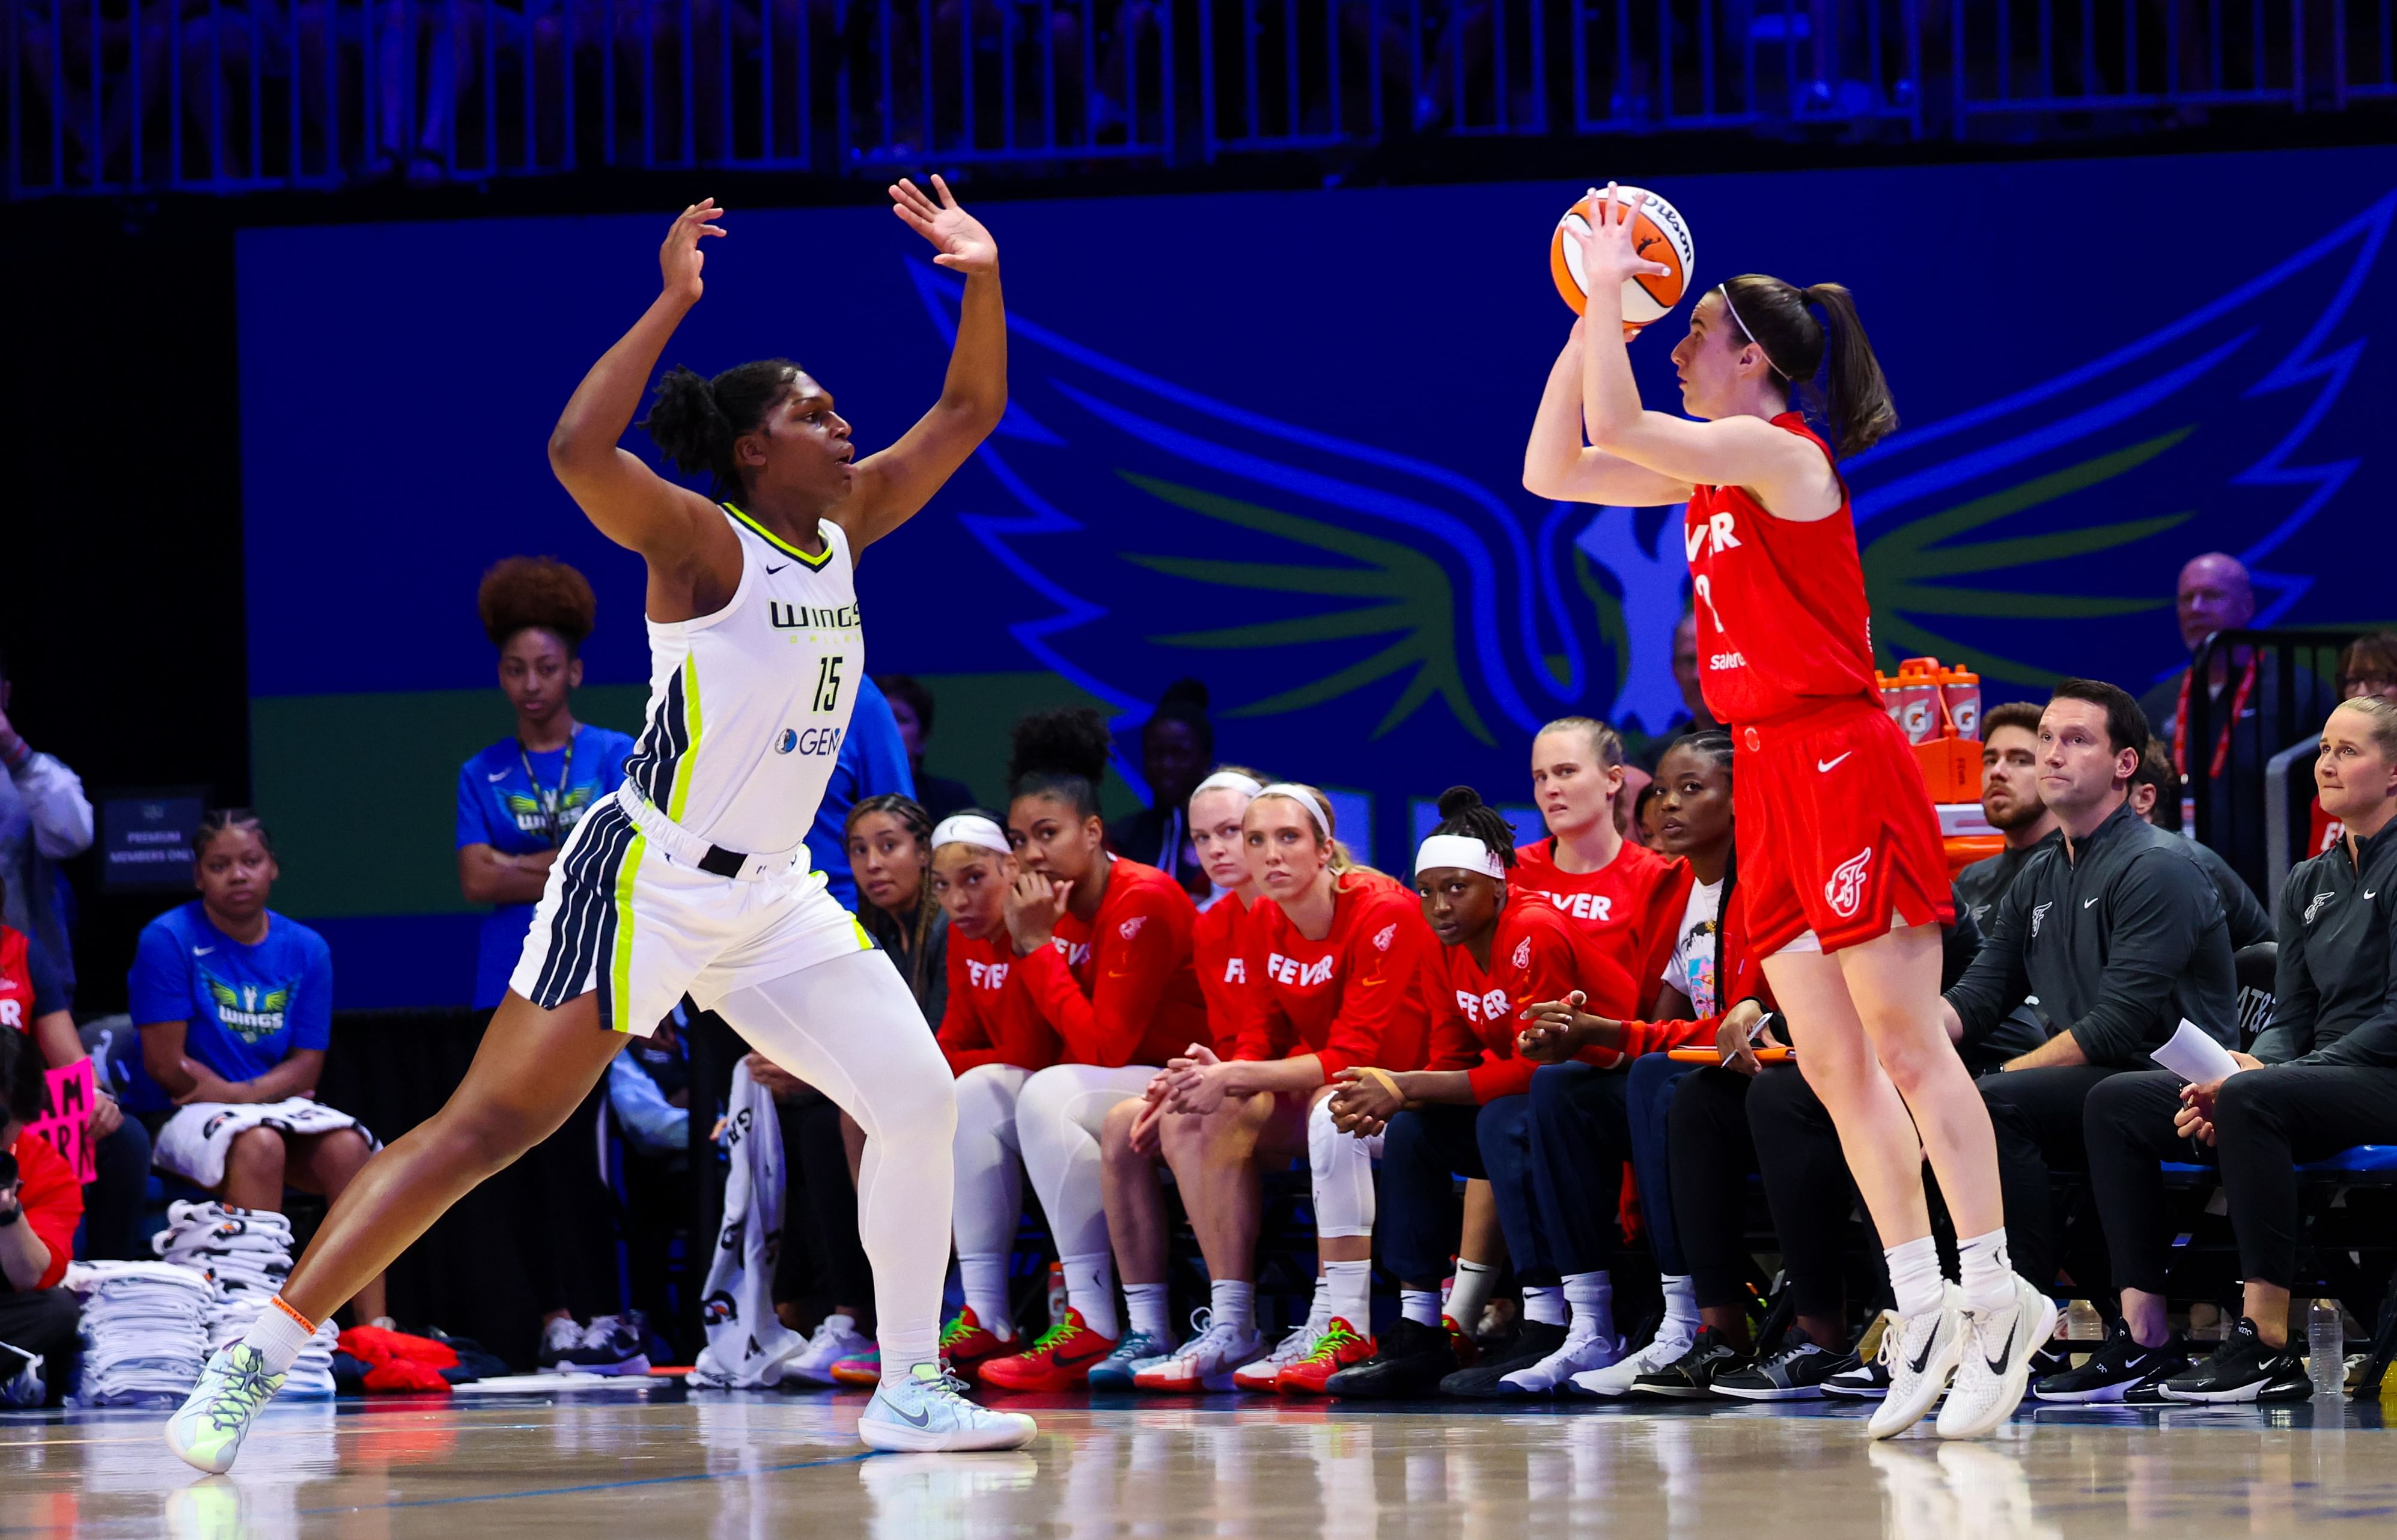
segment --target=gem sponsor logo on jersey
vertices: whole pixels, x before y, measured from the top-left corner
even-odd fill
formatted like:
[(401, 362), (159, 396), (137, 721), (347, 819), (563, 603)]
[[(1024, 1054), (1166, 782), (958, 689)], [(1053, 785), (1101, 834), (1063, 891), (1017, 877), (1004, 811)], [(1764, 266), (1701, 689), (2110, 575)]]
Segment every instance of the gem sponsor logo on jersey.
[(775, 752), (782, 755), (798, 754), (804, 757), (837, 756), (843, 735), (843, 729), (837, 727), (814, 727), (803, 730), (784, 729), (775, 741)]
[(1563, 913), (1577, 918), (1593, 919), (1604, 923), (1612, 920), (1612, 898), (1605, 895), (1587, 893), (1543, 892), (1542, 896)]
[(1328, 956), (1308, 964), (1279, 953), (1272, 953), (1267, 959), (1267, 975), (1281, 984), (1304, 987), (1319, 985), (1329, 982), (1333, 974), (1334, 959)]

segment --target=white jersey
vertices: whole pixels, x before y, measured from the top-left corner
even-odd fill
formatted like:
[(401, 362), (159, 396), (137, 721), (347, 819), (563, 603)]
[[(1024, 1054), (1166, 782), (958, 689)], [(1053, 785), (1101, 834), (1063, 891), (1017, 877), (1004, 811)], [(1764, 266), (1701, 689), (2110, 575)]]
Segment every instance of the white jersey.
[(647, 723), (625, 773), (633, 790), (685, 829), (713, 844), (749, 854), (791, 850), (805, 841), (834, 769), (864, 675), (864, 646), (850, 555), (843, 529), (827, 519), (817, 524), (826, 550), (810, 558), (730, 504), (724, 506), (743, 555), (741, 580), (730, 601), (713, 614), (676, 623), (646, 622), (653, 660)]

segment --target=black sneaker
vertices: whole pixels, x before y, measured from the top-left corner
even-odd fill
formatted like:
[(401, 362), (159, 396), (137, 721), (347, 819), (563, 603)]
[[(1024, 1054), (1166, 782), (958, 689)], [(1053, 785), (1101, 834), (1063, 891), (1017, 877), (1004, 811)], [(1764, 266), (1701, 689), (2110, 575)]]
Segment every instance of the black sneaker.
[(2186, 1373), (2189, 1354), (2176, 1341), (2155, 1347), (2138, 1346), (2125, 1323), (2118, 1319), (2112, 1323), (2108, 1337), (2080, 1368), (2065, 1368), (2035, 1380), (2031, 1393), (2039, 1400), (2062, 1403), (2122, 1402), (2128, 1388), (2148, 1380)]
[(1499, 1399), (1503, 1394), (1498, 1384), (1506, 1375), (1537, 1364), (1562, 1346), (1569, 1333), (1566, 1325), (1524, 1320), (1505, 1357), (1487, 1358), (1472, 1368), (1447, 1374), (1439, 1383), (1439, 1390), (1444, 1394), (1475, 1399)]
[(2168, 1379), (2162, 1387), (2163, 1396), (2171, 1402), (2226, 1403), (2306, 1399), (2311, 1390), (2305, 1361), (2291, 1346), (2272, 1347), (2263, 1343), (2252, 1320), (2243, 1317), (2211, 1357), (2192, 1370)]
[(1753, 1356), (1732, 1346), (1715, 1328), (1702, 1326), (1689, 1351), (1672, 1364), (1655, 1373), (1641, 1375), (1632, 1383), (1633, 1392), (1674, 1399), (1709, 1399), (1714, 1377), (1749, 1366)]
[(1886, 1367), (1877, 1356), (1857, 1360), (1855, 1354), (1850, 1354), (1853, 1367), (1838, 1369), (1825, 1377), (1821, 1387), (1827, 1397), (1849, 1399), (1878, 1400), (1887, 1397), (1892, 1380)]
[(2171, 1378), (2189, 1373), (2189, 1367), (2184, 1356), (2176, 1356), (2163, 1362), (2149, 1375), (2122, 1388), (2119, 1404), (2132, 1409), (2156, 1409), (2177, 1404), (2165, 1395), (2163, 1387)]
[(562, 1354), (556, 1366), (564, 1373), (606, 1375), (645, 1375), (651, 1365), (645, 1350), (646, 1322), (641, 1311), (627, 1311), (623, 1316), (597, 1316), (583, 1332), (581, 1346)]
[(1445, 1378), (1460, 1372), (1449, 1332), (1444, 1326), (1426, 1326), (1402, 1317), (1376, 1337), (1378, 1349), (1373, 1357), (1332, 1373), (1324, 1383), (1324, 1393), (1338, 1398), (1413, 1398), (1437, 1395)]
[(1714, 1373), (1708, 1387), (1712, 1394), (1751, 1400), (1788, 1400), (1822, 1398), (1824, 1382), (1833, 1373), (1857, 1367), (1857, 1360), (1851, 1355), (1832, 1352), (1815, 1346), (1802, 1332), (1793, 1329), (1786, 1334), (1781, 1347), (1744, 1367), (1721, 1369)]

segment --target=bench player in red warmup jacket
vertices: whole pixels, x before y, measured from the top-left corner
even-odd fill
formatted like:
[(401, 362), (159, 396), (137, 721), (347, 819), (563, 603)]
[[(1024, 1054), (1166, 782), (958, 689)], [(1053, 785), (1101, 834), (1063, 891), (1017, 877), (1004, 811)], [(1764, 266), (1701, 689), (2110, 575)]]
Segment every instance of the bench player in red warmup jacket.
[[(1551, 375), (1526, 456), (1526, 487), (1544, 495), (1635, 507), (1682, 501), (1704, 693), (1711, 714), (1731, 726), (1737, 756), (1738, 860), (1753, 942), (1792, 1032), (1800, 1065), (1833, 1117), (1886, 1252), (1898, 1316), (1883, 1347), (1893, 1386), (1868, 1426), (1876, 1438), (1904, 1430), (1939, 1402), (1942, 1437), (1978, 1437), (2009, 1418), (2025, 1390), (2030, 1356), (2052, 1332), (2055, 1306), (2009, 1267), (1990, 1122), (1965, 1068), (1939, 1028), (1940, 929), (1953, 915), (1941, 843), (1919, 766), (1902, 734), (1881, 708), (1851, 502), (1834, 454), (1862, 452), (1896, 426), (1888, 388), (1846, 289), (1828, 284), (1802, 289), (1759, 274), (1734, 277), (1699, 298), (1673, 358), (1688, 417), (1643, 409), (1627, 354), (1620, 302), (1624, 284), (1667, 271), (1639, 255), (1632, 235), (1640, 197), (1618, 202), (1610, 186), (1582, 240), (1590, 302)], [(1961, 1284), (1941, 1278), (1920, 1169), (1927, 1154), (1960, 1236)], [(1795, 408), (1818, 378), (1828, 444)]]

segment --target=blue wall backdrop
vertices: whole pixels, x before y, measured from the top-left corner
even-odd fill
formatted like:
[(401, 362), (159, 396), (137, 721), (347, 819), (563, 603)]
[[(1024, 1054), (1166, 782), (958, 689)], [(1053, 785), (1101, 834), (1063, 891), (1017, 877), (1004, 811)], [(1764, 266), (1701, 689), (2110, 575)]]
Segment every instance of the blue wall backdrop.
[[(1197, 674), (1213, 690), (1223, 755), (1339, 789), (1349, 827), (1386, 862), (1401, 861), (1426, 800), (1455, 781), (1520, 803), (1533, 729), (1571, 711), (1655, 730), (1679, 708), (1667, 664), (1686, 574), (1664, 512), (1546, 504), (1520, 489), (1520, 450), (1542, 382), (1571, 321), (1546, 277), (1545, 240), (1573, 186), (1510, 185), (990, 205), (1011, 307), (1012, 408), (1003, 430), (922, 515), (862, 565), (872, 669), (926, 676), (943, 696), (932, 765), (995, 796), (1006, 720), (1030, 704), (1091, 699), (1132, 730), (1170, 679)], [(2188, 555), (2223, 547), (2251, 563), (2268, 621), (2369, 623), (2389, 615), (2385, 473), (2369, 462), (2393, 397), (2383, 244), (2397, 196), (2397, 149), (1694, 178), (1660, 184), (1694, 225), (1700, 283), (1750, 270), (1852, 287), (1894, 382), (1905, 431), (1850, 467), (1881, 646), (1971, 663), (2003, 700), (2078, 671), (2141, 688), (2179, 663), (2169, 589)], [(645, 676), (638, 562), (592, 533), (546, 472), (544, 436), (576, 379), (653, 296), (662, 215), (248, 231), (239, 247), (249, 661), (259, 800), (284, 830), (284, 906), (335, 936), (346, 1005), (464, 999), (474, 925), (453, 880), (448, 819), (459, 760), (508, 727), (471, 600), (479, 571), (502, 555), (549, 552), (582, 565), (602, 596), (583, 715), (629, 728)], [(774, 353), (797, 357), (834, 391), (866, 449), (889, 442), (938, 390), (957, 287), (888, 211), (734, 209), (709, 253), (708, 293), (666, 355), (706, 372)], [(1677, 315), (1633, 350), (1652, 404), (1668, 405)]]

